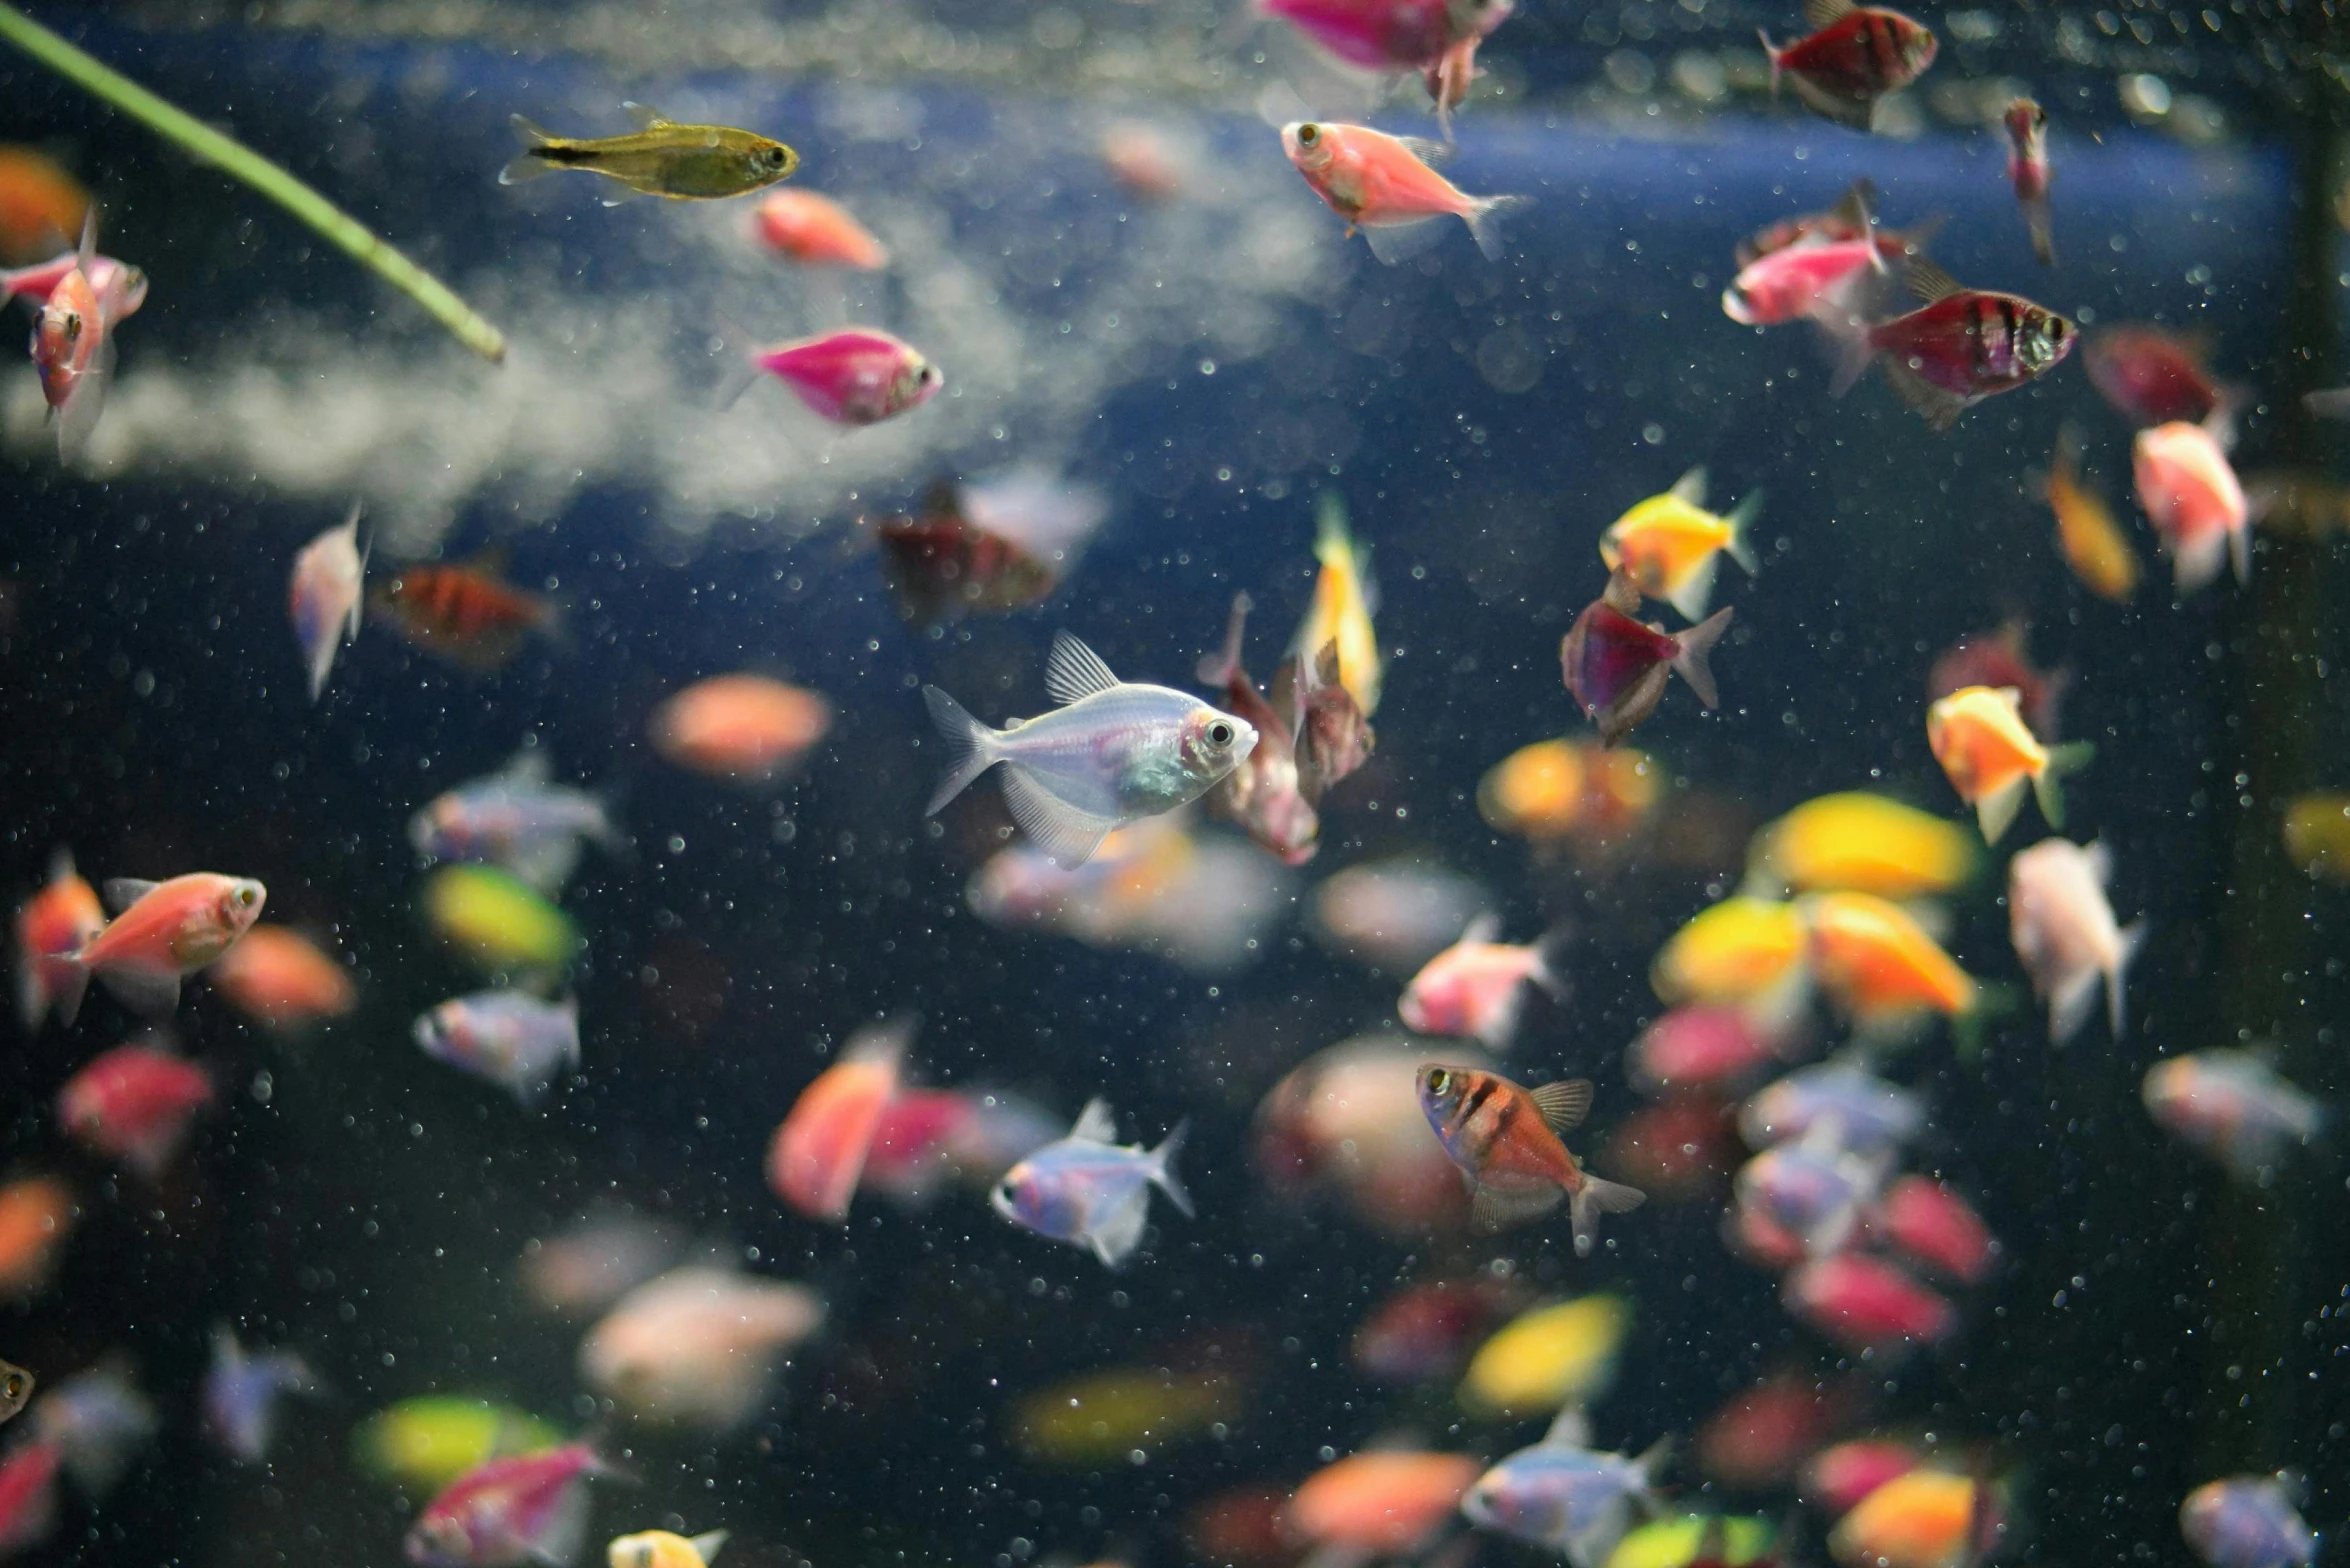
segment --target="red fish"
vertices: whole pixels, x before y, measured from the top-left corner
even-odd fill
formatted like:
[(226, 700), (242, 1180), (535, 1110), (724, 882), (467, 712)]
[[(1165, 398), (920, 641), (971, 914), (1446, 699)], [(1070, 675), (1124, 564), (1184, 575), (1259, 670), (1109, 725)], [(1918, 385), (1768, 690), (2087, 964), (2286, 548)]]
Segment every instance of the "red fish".
[(1462, 1172), (1472, 1191), (1474, 1220), (1480, 1230), (1492, 1231), (1548, 1213), (1564, 1198), (1569, 1199), (1577, 1256), (1588, 1256), (1596, 1245), (1598, 1214), (1629, 1212), (1646, 1200), (1644, 1192), (1590, 1175), (1566, 1148), (1559, 1135), (1581, 1124), (1590, 1109), (1593, 1085), (1582, 1079), (1552, 1083), (1531, 1091), (1494, 1073), (1467, 1068), (1429, 1065), (1419, 1069), (1416, 1086), (1421, 1107), (1447, 1155)]
[(1772, 44), (1766, 30), (1760, 37), (1770, 61), (1774, 95), (1784, 78), (1805, 105), (1824, 118), (1867, 131), (1878, 99), (1915, 81), (1933, 63), (1939, 44), (1932, 30), (1899, 12), (1844, 0), (1806, 0), (1805, 17), (1812, 33), (1783, 47)]
[(2207, 344), (2200, 336), (2174, 334), (2152, 326), (2118, 325), (2098, 329), (2084, 350), (2084, 365), (2092, 382), (2116, 412), (2140, 427), (2179, 422), (2202, 425), (2231, 401), (2206, 364)]
[(1058, 586), (1059, 573), (1014, 542), (979, 529), (962, 515), (952, 486), (935, 488), (921, 512), (889, 519), (876, 526), (884, 575), (902, 618), (922, 627), (952, 620), (967, 612), (1008, 612), (1040, 603)]
[(1808, 1263), (1786, 1279), (1782, 1294), (1790, 1312), (1830, 1340), (1854, 1354), (1889, 1351), (1909, 1344), (1937, 1342), (1957, 1328), (1957, 1314), (1948, 1300), (1919, 1283), (1897, 1265), (1861, 1254), (1837, 1253)]
[(1739, 1155), (1734, 1108), (1704, 1092), (1677, 1093), (1631, 1113), (1613, 1129), (1604, 1147), (1606, 1164), (1664, 1202), (1679, 1203), (1706, 1197), (1719, 1188)]
[(218, 960), (259, 919), (267, 889), (256, 880), (199, 871), (156, 883), (125, 878), (109, 879), (104, 885), (105, 902), (121, 912), (73, 956), (73, 963), (100, 978), (127, 1008), (151, 1016), (167, 1016), (176, 1008), (181, 980)]
[(1419, 73), (1448, 131), (1450, 112), (1461, 102), (1476, 73), (1473, 60), (1478, 45), (1513, 12), (1513, 0), (1259, 0), (1263, 11), (1288, 21), (1342, 62), (1369, 70)]
[(2055, 261), (2049, 204), (2051, 169), (2047, 145), (2047, 115), (2038, 103), (2027, 97), (2018, 97), (2007, 106), (2002, 119), (2009, 138), (2008, 174), (2020, 208), (2026, 220), (2035, 255), (2043, 266), (2053, 266)]
[(1462, 218), (1481, 252), (1491, 261), (1503, 254), (1497, 218), (1526, 201), (1514, 196), (1472, 196), (1457, 189), (1427, 162), (1442, 152), (1436, 145), (1391, 136), (1364, 126), (1309, 121), (1286, 124), (1281, 133), (1288, 158), (1319, 197), (1349, 224), (1349, 234), (1360, 228), (1378, 260), (1394, 265), (1436, 238), (1429, 225), (1443, 216)]
[(1964, 410), (1992, 395), (2016, 389), (2057, 366), (2070, 352), (2079, 334), (2072, 321), (2017, 295), (1963, 288), (1933, 264), (1921, 258), (1911, 261), (1906, 282), (1924, 307), (1851, 335), (1831, 392), (1847, 391), (1872, 362), (1880, 362), (1893, 391), (1936, 430), (1948, 430)]
[(10, 1555), (45, 1541), (54, 1529), (56, 1510), (56, 1484), (63, 1458), (63, 1445), (55, 1439), (39, 1438), (15, 1447), (0, 1463), (0, 1555)]
[(792, 1208), (810, 1218), (834, 1223), (844, 1220), (889, 1101), (897, 1091), (901, 1063), (913, 1030), (902, 1023), (861, 1030), (834, 1064), (804, 1089), (771, 1141), (767, 1164), (768, 1185)]
[(526, 1564), (571, 1564), (584, 1544), (588, 1519), (587, 1478), (611, 1473), (591, 1446), (579, 1442), (534, 1453), (488, 1460), (459, 1476), (428, 1503), (403, 1541), (406, 1559), (420, 1568), (520, 1568)]
[(1201, 660), (1196, 674), (1202, 684), (1221, 688), (1227, 710), (1248, 721), (1257, 730), (1258, 744), (1238, 767), (1210, 790), (1205, 800), (1210, 811), (1239, 825), (1258, 844), (1292, 867), (1311, 861), (1318, 849), (1319, 816), (1302, 792), (1294, 731), (1282, 712), (1260, 694), (1241, 661), (1246, 619), (1253, 604), (1245, 592), (1233, 599), (1224, 649)]
[(944, 387), (943, 373), (912, 347), (889, 333), (871, 329), (851, 328), (754, 350), (747, 366), (720, 391), (719, 402), (729, 402), (761, 371), (779, 378), (810, 409), (830, 422), (852, 427), (870, 426), (926, 403)]
[(1342, 683), (1336, 639), (1331, 639), (1310, 659), (1301, 649), (1276, 670), (1272, 698), (1276, 711), (1294, 713), (1295, 752), (1302, 795), (1317, 808), (1328, 789), (1364, 766), (1375, 746), (1376, 736), (1354, 694)]
[(2036, 737), (2046, 744), (2056, 740), (2059, 703), (2072, 678), (2069, 670), (2046, 671), (2033, 667), (2028, 658), (2028, 623), (2018, 616), (1994, 632), (1966, 633), (1937, 657), (1929, 673), (1927, 695), (1930, 702), (1972, 685), (2017, 690), (2024, 719)]
[(1761, 1490), (1785, 1485), (1804, 1461), (1848, 1417), (1853, 1403), (1849, 1387), (1824, 1383), (1817, 1375), (1779, 1372), (1730, 1397), (1699, 1427), (1693, 1451), (1700, 1471), (1709, 1479), (1742, 1489)]
[(504, 581), (491, 560), (464, 563), (412, 565), (400, 571), (371, 590), (370, 600), (416, 646), (473, 672), (486, 674), (500, 667), (518, 652), (529, 634), (554, 627), (553, 605)]
[(966, 1141), (981, 1112), (971, 1097), (959, 1091), (902, 1086), (883, 1106), (860, 1179), (860, 1186), (879, 1189), (911, 1205), (928, 1200), (942, 1181), (954, 1174), (958, 1146)]
[(54, 1009), (60, 1024), (73, 1023), (86, 990), (88, 970), (73, 959), (107, 924), (97, 893), (76, 873), (70, 851), (60, 848), (52, 858), (49, 882), (18, 910), (16, 930), (19, 1015), (28, 1031), (36, 1028), (44, 1015)]
[(1652, 714), (1661, 699), (1670, 673), (1677, 671), (1709, 711), (1717, 706), (1718, 697), (1709, 662), (1710, 651), (1726, 630), (1734, 612), (1726, 607), (1677, 635), (1634, 619), (1642, 598), (1629, 575), (1620, 567), (1611, 577), (1602, 597), (1585, 608), (1561, 643), (1564, 684), (1598, 728), (1602, 745), (1613, 746)]
[(1883, 1194), (1879, 1224), (1888, 1242), (1905, 1257), (1931, 1271), (1964, 1284), (1978, 1283), (1989, 1274), (2001, 1247), (1975, 1209), (1949, 1187), (1930, 1178), (1913, 1174), (1900, 1178)]
[(104, 1053), (75, 1074), (59, 1092), (57, 1118), (69, 1134), (94, 1151), (127, 1164), (150, 1181), (157, 1180), (180, 1151), (195, 1113), (212, 1102), (214, 1090), (210, 1076), (200, 1067), (161, 1049), (129, 1044)]

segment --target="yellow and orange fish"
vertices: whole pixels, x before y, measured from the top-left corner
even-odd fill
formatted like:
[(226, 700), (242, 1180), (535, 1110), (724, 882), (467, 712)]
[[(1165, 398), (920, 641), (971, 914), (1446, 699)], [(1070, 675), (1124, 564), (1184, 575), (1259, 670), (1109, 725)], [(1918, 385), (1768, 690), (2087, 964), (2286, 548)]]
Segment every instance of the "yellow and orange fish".
[(47, 255), (61, 238), (80, 233), (92, 204), (87, 191), (54, 160), (28, 146), (0, 144), (0, 265), (15, 265)]
[(1542, 842), (1571, 839), (1582, 845), (1604, 844), (1628, 836), (1648, 819), (1663, 793), (1663, 771), (1646, 752), (1627, 747), (1604, 748), (1584, 736), (1538, 742), (1519, 749), (1487, 772), (1478, 789), (1478, 807), (1485, 821), (1499, 831)]
[(49, 882), (19, 909), (16, 926), (19, 1017), (28, 1031), (37, 1027), (43, 1016), (53, 1010), (61, 1024), (73, 1023), (87, 987), (88, 971), (71, 959), (107, 924), (97, 892), (76, 872), (70, 851), (60, 848), (52, 858)]
[(1969, 686), (1934, 701), (1927, 714), (1928, 745), (1960, 797), (1975, 807), (1985, 842), (1996, 843), (2015, 819), (2028, 784), (2049, 827), (2059, 829), (2064, 825), (2060, 778), (2085, 766), (2094, 752), (2086, 742), (2045, 748), (2022, 718), (2020, 692), (2012, 687)]
[(1600, 540), (1600, 557), (1611, 572), (1624, 569), (1646, 598), (1667, 600), (1687, 621), (1703, 621), (1720, 556), (1727, 553), (1750, 577), (1759, 571), (1759, 562), (1745, 536), (1761, 504), (1760, 493), (1748, 495), (1725, 517), (1705, 511), (1706, 473), (1701, 466), (1685, 473), (1668, 491), (1636, 504), (1607, 529)]
[(822, 695), (758, 674), (738, 673), (708, 678), (671, 695), (655, 709), (647, 725), (654, 748), (671, 763), (707, 776), (756, 787), (790, 776), (831, 730), (832, 706)]
[(505, 582), (488, 563), (418, 564), (403, 569), (371, 590), (370, 600), (415, 646), (476, 673), (490, 673), (513, 657), (530, 633), (551, 629), (556, 620), (552, 604)]
[(1299, 1485), (1284, 1513), (1285, 1532), (1299, 1543), (1379, 1557), (1415, 1557), (1450, 1519), (1483, 1467), (1469, 1456), (1409, 1450), (1371, 1450), (1340, 1458)]
[(1961, 826), (1888, 797), (1860, 790), (1819, 796), (1797, 806), (1756, 833), (1749, 854), (1749, 889), (1776, 892), (1859, 891), (1901, 901), (1947, 893), (1966, 883), (1975, 872), (1978, 854)]
[(1670, 938), (1651, 963), (1651, 985), (1660, 999), (1674, 1006), (1696, 1003), (1741, 1007), (1763, 1017), (1782, 1018), (1799, 1008), (1808, 992), (1807, 938), (1801, 916), (1794, 906), (1781, 900), (1740, 895), (1722, 900), (1699, 913)]
[(1366, 720), (1375, 714), (1381, 692), (1384, 663), (1373, 624), (1378, 595), (1370, 574), (1370, 551), (1353, 540), (1344, 503), (1334, 490), (1325, 490), (1318, 501), (1315, 552), (1320, 568), (1310, 608), (1291, 644), (1291, 652), (1311, 660), (1328, 644), (1336, 644), (1340, 682)]
[(1966, 1475), (1918, 1467), (1875, 1488), (1838, 1523), (1830, 1535), (1831, 1554), (1847, 1568), (1956, 1568), (1985, 1559), (2000, 1530), (1989, 1487)]
[(209, 980), (240, 1012), (273, 1029), (293, 1029), (354, 1011), (358, 1001), (357, 987), (344, 967), (304, 934), (282, 925), (257, 924), (213, 966)]
[(777, 255), (804, 265), (836, 266), (871, 272), (888, 266), (888, 249), (838, 201), (809, 189), (785, 189), (772, 192), (761, 200), (754, 212), (754, 228), (758, 238)]
[(844, 1221), (886, 1108), (898, 1090), (902, 1060), (912, 1037), (912, 1023), (902, 1021), (861, 1031), (850, 1042), (839, 1061), (806, 1086), (772, 1139), (766, 1171), (771, 1189), (796, 1211), (816, 1221)]
[(707, 1568), (729, 1537), (726, 1530), (717, 1530), (687, 1538), (662, 1529), (615, 1537), (607, 1547), (607, 1568)]
[(1598, 1214), (1629, 1212), (1646, 1200), (1642, 1191), (1596, 1177), (1582, 1167), (1560, 1138), (1588, 1116), (1593, 1090), (1589, 1080), (1560, 1081), (1531, 1091), (1497, 1074), (1465, 1067), (1426, 1065), (1417, 1074), (1419, 1104), (1444, 1149), (1471, 1186), (1474, 1221), (1480, 1230), (1495, 1230), (1545, 1214), (1569, 1199), (1576, 1254), (1587, 1257), (1596, 1245)]
[(1975, 1014), (1983, 1002), (1981, 986), (1958, 965), (1907, 909), (1886, 899), (1863, 893), (1829, 893), (1809, 896), (1798, 905), (1807, 929), (1812, 971), (1820, 987), (1865, 1032), (1896, 1031), (1923, 1014), (1937, 1014), (1959, 1021)]
[(2138, 558), (2102, 496), (2086, 484), (2079, 471), (2079, 441), (2074, 431), (2069, 427), (2061, 430), (2042, 492), (2057, 521), (2059, 548), (2074, 577), (2092, 592), (2113, 602), (2127, 602), (2136, 590), (2141, 570)]

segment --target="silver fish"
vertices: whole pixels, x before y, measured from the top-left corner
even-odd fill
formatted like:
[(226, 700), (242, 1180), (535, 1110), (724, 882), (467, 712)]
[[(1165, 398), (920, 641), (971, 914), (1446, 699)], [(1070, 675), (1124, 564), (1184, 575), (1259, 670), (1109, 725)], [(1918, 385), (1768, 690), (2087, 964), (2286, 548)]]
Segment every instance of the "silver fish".
[(1637, 1458), (1589, 1450), (1581, 1410), (1570, 1405), (1540, 1443), (1511, 1453), (1487, 1471), (1462, 1500), (1461, 1511), (1473, 1524), (1508, 1538), (1563, 1553), (1575, 1568), (1596, 1568), (1629, 1530), (1633, 1506), (1649, 1497), (1668, 1445), (1662, 1441)]
[(583, 842), (591, 839), (611, 851), (623, 848), (624, 838), (612, 820), (606, 800), (590, 791), (548, 782), (549, 760), (542, 749), (520, 751), (500, 772), (467, 782), (429, 802), (411, 818), (408, 834), (420, 856), (442, 861), (484, 861), (497, 864), (544, 893), (558, 893), (577, 865)]
[(1005, 803), (1024, 834), (1065, 870), (1086, 862), (1111, 831), (1129, 822), (1170, 811), (1199, 797), (1248, 758), (1259, 738), (1249, 722), (1169, 687), (1121, 682), (1085, 644), (1063, 631), (1055, 637), (1046, 672), (1046, 688), (1059, 710), (997, 731), (974, 718), (955, 699), (934, 685), (923, 688), (932, 718), (955, 760), (926, 808), (933, 815), (988, 769), (1002, 762)]
[(415, 1020), (414, 1037), (419, 1047), (429, 1056), (506, 1088), (526, 1110), (535, 1105), (563, 1069), (576, 1070), (581, 1060), (577, 998), (551, 1004), (520, 990), (490, 990), (446, 1001)]
[(1149, 1188), (1157, 1185), (1186, 1217), (1194, 1216), (1194, 1206), (1171, 1166), (1188, 1128), (1181, 1123), (1154, 1149), (1116, 1145), (1114, 1116), (1107, 1102), (1097, 1097), (1087, 1105), (1068, 1136), (1028, 1155), (1009, 1170), (991, 1193), (991, 1206), (1004, 1217), (1043, 1237), (1089, 1247), (1110, 1268), (1120, 1267), (1139, 1246), (1147, 1220)]
[(316, 1376), (297, 1354), (275, 1348), (248, 1353), (227, 1324), (218, 1324), (212, 1331), (213, 1363), (203, 1388), (202, 1401), (207, 1434), (240, 1463), (259, 1464), (266, 1461), (275, 1431), (277, 1402), (283, 1394), (315, 1394), (321, 1390)]
[(366, 552), (358, 545), (359, 503), (354, 503), (346, 522), (319, 535), (297, 553), (290, 581), (290, 613), (307, 666), (311, 700), (316, 703), (323, 690), (343, 639), (355, 639), (359, 631)]

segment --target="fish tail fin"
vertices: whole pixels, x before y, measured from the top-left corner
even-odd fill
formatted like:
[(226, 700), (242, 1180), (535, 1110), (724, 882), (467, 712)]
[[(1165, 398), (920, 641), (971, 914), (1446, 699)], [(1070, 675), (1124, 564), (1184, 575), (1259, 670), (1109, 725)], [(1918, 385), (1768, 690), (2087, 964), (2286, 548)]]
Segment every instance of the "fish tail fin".
[(730, 408), (754, 384), (762, 370), (756, 359), (746, 356), (735, 365), (713, 390), (711, 404), (713, 412), (722, 412)]
[(1770, 87), (1774, 101), (1778, 97), (1781, 85), (1783, 53), (1779, 46), (1773, 43), (1766, 28), (1757, 27), (1758, 38), (1770, 64)]
[(1498, 195), (1473, 199), (1464, 218), (1481, 253), (1489, 260), (1499, 260), (1504, 253), (1499, 221), (1503, 216), (1530, 206), (1533, 198), (1516, 195)]
[(949, 751), (950, 767), (931, 795), (925, 814), (933, 816), (990, 766), (1003, 758), (996, 732), (970, 714), (953, 697), (934, 685), (924, 686), (924, 696), (933, 722)]
[(1724, 550), (1749, 577), (1759, 574), (1760, 562), (1749, 538), (1749, 531), (1761, 508), (1764, 494), (1758, 490), (1743, 497), (1726, 519), (1729, 526), (1729, 537)]
[(1710, 667), (1710, 653), (1727, 629), (1733, 617), (1733, 610), (1725, 608), (1678, 635), (1678, 650), (1670, 662), (1708, 710), (1718, 707), (1718, 691)]
[(2142, 918), (2121, 932), (2119, 949), (2115, 961), (2105, 975), (2105, 985), (2111, 1032), (2117, 1042), (2123, 1038), (2125, 1027), (2126, 976), (2128, 968), (2142, 950), (2150, 930), (2149, 922)]
[(1574, 929), (1571, 924), (1563, 922), (1549, 929), (1534, 945), (1533, 963), (1528, 978), (1533, 984), (1555, 1000), (1565, 1001), (1571, 988), (1563, 972), (1568, 950), (1574, 936)]
[(1242, 666), (1242, 651), (1247, 617), (1253, 608), (1253, 601), (1245, 591), (1235, 592), (1228, 620), (1225, 641), (1220, 651), (1203, 656), (1196, 669), (1196, 678), (1200, 684), (1212, 687), (1224, 687)]
[(2056, 263), (2050, 207), (2045, 196), (2023, 202), (2023, 211), (2035, 256), (2043, 267), (2053, 267)]
[(697, 1556), (706, 1567), (723, 1547), (729, 1538), (729, 1531), (720, 1529), (692, 1537), (690, 1542)]
[(1187, 1218), (1196, 1217), (1196, 1210), (1192, 1199), (1174, 1168), (1173, 1162), (1189, 1133), (1189, 1122), (1187, 1118), (1180, 1122), (1150, 1154), (1149, 1178)]
[(2232, 528), (2229, 532), (2229, 550), (2234, 573), (2240, 586), (2248, 584), (2252, 568), (2251, 552), (2252, 544), (2249, 525)]
[(77, 960), (71, 961), (70, 974), (59, 982), (47, 999), (61, 1025), (71, 1027), (78, 1017), (79, 1010), (86, 996), (91, 972)]
[(1603, 1213), (1624, 1213), (1637, 1208), (1646, 1201), (1646, 1194), (1639, 1189), (1605, 1180), (1585, 1172), (1579, 1188), (1572, 1195), (1570, 1209), (1575, 1253), (1580, 1257), (1588, 1257), (1595, 1250), (1598, 1234), (1598, 1216)]
[(510, 116), (509, 123), (523, 149), (500, 170), (498, 184), (510, 186), (533, 180), (552, 172), (554, 166), (544, 155), (543, 150), (555, 143), (556, 138), (525, 116), (517, 113)]
[(2086, 968), (2067, 976), (2053, 988), (2049, 1001), (2049, 1034), (2052, 1045), (2067, 1044), (2086, 1022), (2097, 993), (2099, 974), (2094, 968)]
[(2062, 830), (2064, 812), (2061, 780), (2066, 776), (2083, 770), (2094, 757), (2095, 746), (2084, 740), (2053, 748), (2049, 751), (2046, 764), (2033, 779), (2033, 790), (2042, 815), (2050, 828)]
[(1682, 581), (1667, 594), (1667, 600), (1683, 618), (1695, 623), (1705, 616), (1717, 572), (1718, 558), (1710, 553), (1687, 573)]

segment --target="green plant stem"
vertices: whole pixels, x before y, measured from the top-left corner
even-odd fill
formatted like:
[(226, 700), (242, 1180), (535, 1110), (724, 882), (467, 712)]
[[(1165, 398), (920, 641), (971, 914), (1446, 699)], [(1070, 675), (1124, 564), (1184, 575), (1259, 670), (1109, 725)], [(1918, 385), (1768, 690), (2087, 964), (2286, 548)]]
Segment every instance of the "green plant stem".
[(278, 203), (344, 252), (411, 297), (464, 344), (494, 363), (504, 358), (506, 338), (436, 278), (287, 171), (223, 133), (199, 121), (101, 63), (7, 4), (0, 3), (0, 37), (203, 161), (216, 166)]

